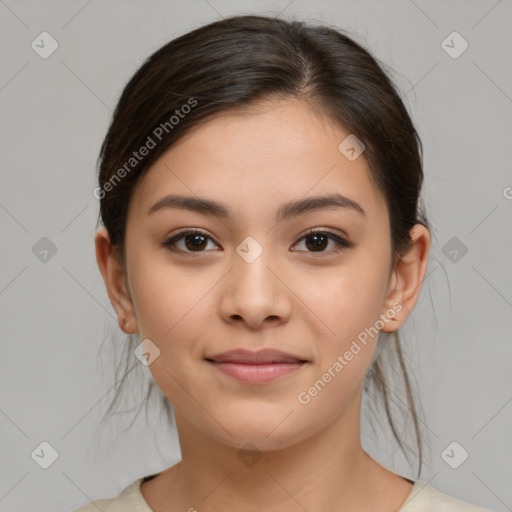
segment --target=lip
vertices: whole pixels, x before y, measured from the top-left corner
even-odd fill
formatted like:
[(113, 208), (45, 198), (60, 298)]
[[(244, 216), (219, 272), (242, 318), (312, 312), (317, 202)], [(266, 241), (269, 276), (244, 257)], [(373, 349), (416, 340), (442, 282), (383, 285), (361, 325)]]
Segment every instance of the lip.
[(308, 361), (298, 356), (273, 349), (265, 349), (255, 352), (241, 349), (220, 353), (206, 359), (212, 366), (224, 373), (242, 382), (253, 384), (263, 384), (291, 374), (303, 367)]
[(215, 362), (231, 363), (252, 364), (291, 363), (306, 362), (305, 359), (295, 355), (274, 349), (264, 349), (257, 351), (252, 351), (244, 349), (236, 349), (217, 354), (207, 358), (207, 360), (211, 360)]

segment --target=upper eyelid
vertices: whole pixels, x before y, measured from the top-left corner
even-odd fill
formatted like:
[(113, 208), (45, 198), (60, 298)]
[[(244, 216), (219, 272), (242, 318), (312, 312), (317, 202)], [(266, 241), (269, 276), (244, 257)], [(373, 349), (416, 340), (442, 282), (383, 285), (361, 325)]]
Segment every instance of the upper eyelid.
[(199, 234), (205, 236), (213, 241), (218, 245), (220, 245), (219, 244), (213, 236), (208, 233), (197, 228), (183, 228), (177, 232), (172, 235), (167, 237), (166, 240), (169, 241), (177, 238), (183, 235), (194, 234)]
[[(346, 232), (338, 228), (322, 227), (318, 228), (311, 228), (299, 235), (299, 239), (303, 238), (309, 234), (320, 233), (324, 233), (334, 235), (344, 239), (348, 242), (349, 236)], [(336, 229), (341, 233), (338, 233), (334, 231)]]

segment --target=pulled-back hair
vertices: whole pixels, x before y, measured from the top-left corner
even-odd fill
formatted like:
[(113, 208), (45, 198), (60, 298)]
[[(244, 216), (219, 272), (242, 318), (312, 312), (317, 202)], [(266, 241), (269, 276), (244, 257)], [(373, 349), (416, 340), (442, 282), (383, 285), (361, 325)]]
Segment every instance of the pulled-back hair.
[[(308, 102), (317, 112), (355, 135), (365, 146), (364, 157), (368, 163), (372, 178), (382, 192), (388, 206), (393, 262), (411, 246), (410, 229), (417, 223), (429, 227), (419, 203), (423, 178), (421, 141), (397, 90), (380, 63), (364, 48), (338, 29), (272, 17), (248, 15), (229, 17), (195, 29), (169, 42), (148, 57), (126, 85), (116, 107), (99, 155), (99, 187), (94, 193), (100, 200), (100, 218), (121, 261), (125, 261), (125, 237), (128, 206), (138, 181), (158, 159), (190, 129), (208, 117), (230, 110), (241, 111), (263, 100), (298, 99)], [(402, 421), (393, 414), (390, 375), (397, 372), (405, 390), (406, 412), (412, 416), (417, 447), (419, 478), (422, 462), (422, 437), (417, 411), (397, 331), (391, 344), (386, 334), (380, 336), (378, 351), (364, 382), (364, 390), (369, 393), (371, 388), (382, 401), (394, 437), (407, 459), (405, 446), (398, 431)], [(140, 340), (130, 335), (126, 350), (125, 367), (106, 417), (113, 408), (129, 370), (132, 352)], [(161, 394), (164, 406), (172, 419), (172, 404)], [(136, 159), (133, 153), (143, 147), (148, 148), (143, 158)], [(150, 396), (156, 384), (151, 380), (146, 397)], [(390, 368), (394, 360), (397, 369)]]

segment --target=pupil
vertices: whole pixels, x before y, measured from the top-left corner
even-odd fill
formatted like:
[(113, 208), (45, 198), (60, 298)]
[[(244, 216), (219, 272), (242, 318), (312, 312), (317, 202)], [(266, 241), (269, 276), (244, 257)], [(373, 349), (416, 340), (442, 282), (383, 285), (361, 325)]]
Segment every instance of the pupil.
[[(194, 241), (190, 247), (188, 243), (186, 243), (188, 249), (193, 248), (204, 248), (205, 244), (205, 239), (207, 238), (202, 235), (198, 234), (199, 235), (188, 235), (186, 238), (186, 242), (188, 242), (192, 239), (196, 240)], [(199, 241), (197, 240), (200, 239)]]
[[(310, 246), (307, 242), (308, 248), (308, 249), (312, 247), (317, 249), (320, 248), (325, 248), (325, 243), (327, 239), (326, 235), (320, 234), (313, 234), (315, 235), (311, 235), (307, 238), (310, 240), (315, 240), (315, 242)], [(320, 242), (319, 239), (324, 239)]]

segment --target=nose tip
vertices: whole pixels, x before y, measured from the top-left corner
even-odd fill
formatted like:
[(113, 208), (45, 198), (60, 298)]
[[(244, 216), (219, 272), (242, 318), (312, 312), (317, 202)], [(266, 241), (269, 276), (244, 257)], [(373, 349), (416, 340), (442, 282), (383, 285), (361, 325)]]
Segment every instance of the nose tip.
[[(256, 259), (249, 263), (242, 256), (225, 280), (225, 290), (224, 297), (221, 303), (221, 314), (232, 323), (244, 321), (249, 329), (259, 329), (263, 323), (275, 325), (285, 320), (290, 315), (290, 303), (287, 297), (286, 288), (268, 264), (268, 252), (263, 251)], [(248, 241), (248, 254), (252, 251), (250, 244)]]

